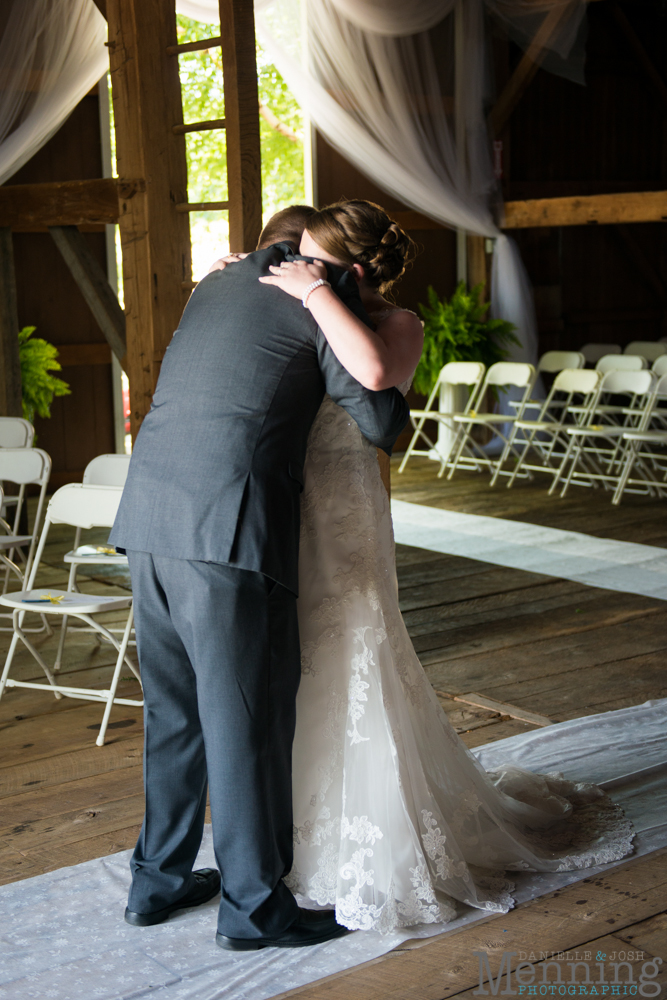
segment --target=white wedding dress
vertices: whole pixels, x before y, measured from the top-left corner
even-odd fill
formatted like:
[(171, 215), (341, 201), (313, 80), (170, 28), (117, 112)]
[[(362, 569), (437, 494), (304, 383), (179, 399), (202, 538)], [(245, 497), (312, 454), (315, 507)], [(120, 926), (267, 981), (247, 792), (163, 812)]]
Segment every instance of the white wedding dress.
[(506, 912), (512, 905), (512, 883), (503, 876), (506, 870), (554, 871), (585, 867), (619, 859), (632, 851), (633, 826), (598, 787), (509, 768), (501, 773), (486, 773), (449, 724), (416, 655), (400, 614), (389, 501), (380, 477), (376, 451), (344, 410), (326, 396), (309, 437), (302, 502), (299, 615), (302, 649), (302, 678), (297, 703), (297, 725), (293, 758), (295, 861), (287, 882), (302, 906), (335, 908), (338, 921), (350, 928), (389, 931), (398, 926), (450, 921), (456, 915), (456, 901), (494, 912)]

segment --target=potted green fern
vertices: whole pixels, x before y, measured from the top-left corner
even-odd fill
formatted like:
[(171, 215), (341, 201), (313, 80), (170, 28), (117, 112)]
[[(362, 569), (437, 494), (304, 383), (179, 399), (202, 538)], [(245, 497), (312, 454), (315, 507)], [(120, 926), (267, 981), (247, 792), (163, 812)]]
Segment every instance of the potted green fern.
[(418, 305), (424, 321), (424, 350), (413, 381), (415, 391), (426, 395), (430, 393), (443, 366), (451, 361), (481, 361), (487, 367), (508, 357), (510, 345), (520, 346), (512, 323), (499, 319), (484, 318), (488, 312), (488, 303), (482, 299), (482, 283), (467, 291), (464, 281), (460, 282), (450, 300), (440, 298), (432, 287), (428, 288), (428, 305)]
[[(515, 326), (508, 321), (488, 318), (488, 303), (482, 299), (483, 284), (479, 284), (468, 290), (461, 281), (450, 299), (440, 298), (432, 287), (428, 287), (428, 305), (418, 305), (424, 321), (424, 349), (412, 383), (415, 391), (429, 396), (436, 383), (439, 372), (446, 363), (457, 361), (479, 361), (488, 367), (509, 357), (509, 345), (521, 345), (514, 333)], [(443, 385), (440, 390), (440, 411), (454, 412), (464, 409), (467, 397), (467, 386)], [(455, 440), (455, 430), (441, 420), (438, 424), (437, 443), (430, 456), (437, 461), (448, 456)], [(489, 397), (497, 399), (495, 389), (489, 389)]]
[(22, 387), (23, 417), (33, 423), (36, 415), (46, 419), (51, 416), (50, 408), (54, 397), (71, 394), (68, 384), (50, 372), (61, 371), (61, 366), (57, 359), (58, 353), (57, 348), (40, 338), (31, 338), (36, 327), (24, 327), (19, 333), (19, 353)]

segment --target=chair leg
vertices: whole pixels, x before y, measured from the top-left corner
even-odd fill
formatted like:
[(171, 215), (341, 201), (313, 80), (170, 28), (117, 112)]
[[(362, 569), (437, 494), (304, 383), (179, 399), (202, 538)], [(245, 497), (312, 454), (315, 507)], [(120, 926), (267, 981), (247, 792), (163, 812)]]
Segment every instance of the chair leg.
[[(490, 482), (490, 486), (494, 486), (497, 480), (503, 466), (508, 457), (510, 450), (514, 450), (517, 455), (517, 461), (520, 462), (526, 452), (526, 447), (520, 457), (512, 446), (516, 435), (517, 428), (513, 427), (509, 437), (506, 441), (504, 448), (496, 463), (494, 472)], [(516, 476), (516, 471), (508, 484), (508, 488), (513, 483)]]
[(574, 454), (560, 494), (561, 499), (565, 496), (570, 484), (576, 468), (582, 453), (582, 445), (575, 443)]
[[(450, 470), (446, 479), (451, 480), (452, 477), (464, 450), (469, 432), (463, 423), (458, 432), (458, 437), (455, 438), (449, 453), (446, 459), (443, 458), (437, 478), (442, 478), (447, 464), (452, 458), (453, 453), (454, 456)], [(459, 438), (460, 436), (460, 444), (457, 448)]]
[(67, 631), (68, 615), (63, 615), (61, 627), (61, 630), (56, 658), (53, 668), (54, 674), (60, 671), (65, 642)]
[(618, 481), (612, 500), (612, 505), (619, 505), (628, 479), (635, 462), (636, 454), (634, 444), (630, 440), (628, 449), (626, 453), (626, 460), (620, 475)]
[(15, 628), (15, 635), (21, 640), (33, 657), (41, 667), (45, 674), (50, 684), (54, 689), (54, 695), (57, 700), (61, 700), (63, 696), (57, 688), (56, 682), (49, 668), (38, 651), (34, 648), (16, 620), (13, 628)]
[(571, 437), (569, 441), (560, 465), (557, 470), (554, 471), (553, 480), (548, 492), (548, 495), (553, 495), (563, 472), (566, 467), (575, 443), (574, 437)]
[(130, 607), (127, 624), (125, 630), (122, 641), (119, 648), (117, 660), (112, 680), (101, 726), (96, 742), (98, 746), (104, 745), (106, 732), (115, 695), (120, 677), (121, 670), (126, 657), (128, 643), (131, 632), (133, 620), (133, 608)]
[(19, 637), (15, 632), (12, 638), (1, 677), (0, 678), (0, 697), (1, 699), (6, 687), (7, 680), (15, 652)]

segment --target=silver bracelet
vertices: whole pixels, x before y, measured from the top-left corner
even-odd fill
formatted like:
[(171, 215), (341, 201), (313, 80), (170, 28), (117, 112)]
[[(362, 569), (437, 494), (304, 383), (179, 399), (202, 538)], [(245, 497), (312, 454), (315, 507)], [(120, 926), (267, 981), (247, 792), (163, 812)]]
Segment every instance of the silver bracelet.
[(304, 308), (307, 308), (308, 299), (311, 293), (317, 288), (323, 286), (331, 287), (330, 283), (327, 280), (320, 278), (308, 285), (304, 292), (302, 299), (302, 304)]

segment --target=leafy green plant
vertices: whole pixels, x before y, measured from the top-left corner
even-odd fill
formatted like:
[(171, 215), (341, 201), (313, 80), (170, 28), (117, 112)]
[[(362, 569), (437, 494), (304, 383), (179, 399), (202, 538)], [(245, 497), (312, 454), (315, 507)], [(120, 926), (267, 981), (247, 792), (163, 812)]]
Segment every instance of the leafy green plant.
[(499, 319), (483, 319), (488, 310), (488, 303), (482, 299), (482, 284), (477, 285), (469, 291), (461, 281), (449, 301), (440, 298), (431, 285), (428, 289), (428, 305), (418, 305), (424, 322), (424, 350), (413, 380), (414, 391), (428, 395), (431, 391), (443, 366), (451, 361), (482, 361), (487, 367), (508, 357), (510, 345), (521, 345), (514, 333), (515, 326), (511, 322)]
[(61, 365), (57, 360), (58, 352), (56, 348), (45, 340), (38, 338), (31, 339), (36, 327), (24, 327), (19, 333), (19, 352), (22, 386), (23, 417), (33, 423), (36, 414), (43, 418), (51, 417), (50, 407), (54, 397), (68, 395), (70, 391), (68, 384), (49, 372), (61, 371)]

